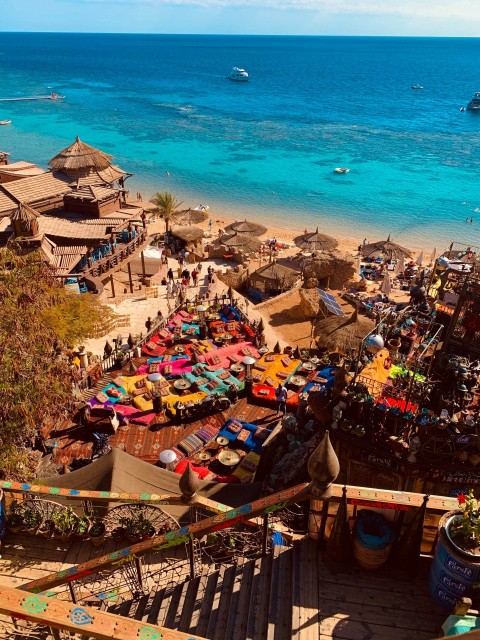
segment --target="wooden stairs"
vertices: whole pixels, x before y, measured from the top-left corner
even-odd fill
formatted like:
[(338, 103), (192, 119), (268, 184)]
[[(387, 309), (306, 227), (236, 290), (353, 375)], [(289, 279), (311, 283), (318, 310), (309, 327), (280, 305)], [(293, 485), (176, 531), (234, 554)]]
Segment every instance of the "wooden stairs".
[(439, 616), (432, 611), (432, 603), (427, 593), (425, 581), (395, 582), (390, 577), (367, 574), (354, 570), (348, 574), (338, 574), (329, 570), (322, 562), (316, 542), (305, 538), (290, 547), (275, 546), (272, 552), (263, 558), (239, 560), (237, 565), (205, 566), (201, 575), (158, 590), (135, 600), (124, 601), (109, 608), (109, 612), (165, 627), (210, 640), (325, 640), (332, 638), (351, 640), (426, 640), (435, 637), (439, 627)]

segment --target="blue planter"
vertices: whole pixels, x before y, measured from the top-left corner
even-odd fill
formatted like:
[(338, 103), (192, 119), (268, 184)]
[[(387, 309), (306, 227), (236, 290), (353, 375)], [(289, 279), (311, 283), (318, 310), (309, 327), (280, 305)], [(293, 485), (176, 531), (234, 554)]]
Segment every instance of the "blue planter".
[(441, 607), (451, 610), (460, 597), (470, 597), (475, 606), (480, 603), (480, 556), (475, 556), (459, 548), (452, 540), (448, 532), (449, 526), (460, 513), (455, 511), (444, 514), (439, 523), (439, 533), (437, 546), (431, 568), (429, 582), (429, 593)]

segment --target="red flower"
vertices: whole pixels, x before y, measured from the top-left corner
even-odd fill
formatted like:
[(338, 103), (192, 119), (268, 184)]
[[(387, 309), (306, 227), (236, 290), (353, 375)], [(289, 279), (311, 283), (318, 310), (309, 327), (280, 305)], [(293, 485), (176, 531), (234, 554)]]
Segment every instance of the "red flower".
[(464, 494), (459, 494), (457, 497), (458, 502), (460, 506), (465, 504), (466, 502), (466, 498)]

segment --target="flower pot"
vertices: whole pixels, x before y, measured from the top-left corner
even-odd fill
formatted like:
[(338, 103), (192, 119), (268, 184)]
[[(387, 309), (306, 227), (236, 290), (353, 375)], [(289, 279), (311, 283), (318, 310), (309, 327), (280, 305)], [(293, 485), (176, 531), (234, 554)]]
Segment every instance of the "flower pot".
[(480, 557), (458, 546), (450, 533), (450, 528), (453, 522), (459, 517), (463, 517), (462, 512), (459, 510), (446, 513), (439, 521), (438, 541), (431, 567), (429, 582), (429, 588), (430, 594), (441, 607), (450, 610), (454, 607), (460, 597), (470, 597), (476, 609), (480, 603)]
[(101, 523), (95, 523), (90, 530), (90, 540), (94, 546), (98, 546), (102, 544), (105, 538), (106, 532), (105, 526)]
[(56, 529), (54, 529), (53, 533), (53, 537), (57, 540), (61, 541), (62, 542), (67, 542), (72, 536), (73, 531), (71, 529), (67, 531), (60, 531)]
[(21, 524), (15, 525), (17, 524), (9, 524), (7, 521), (7, 529), (10, 533), (17, 534), (21, 532), (23, 527), (22, 526)]
[(53, 535), (53, 526), (51, 522), (47, 521), (48, 522), (43, 522), (38, 528), (36, 531), (36, 534), (47, 539), (51, 539)]

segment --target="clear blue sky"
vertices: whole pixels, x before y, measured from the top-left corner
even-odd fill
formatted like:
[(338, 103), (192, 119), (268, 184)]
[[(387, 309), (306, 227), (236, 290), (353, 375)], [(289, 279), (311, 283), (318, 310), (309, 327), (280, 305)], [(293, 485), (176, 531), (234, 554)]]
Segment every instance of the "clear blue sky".
[(340, 35), (480, 36), (480, 0), (0, 0), (0, 31), (97, 32), (232, 34)]

